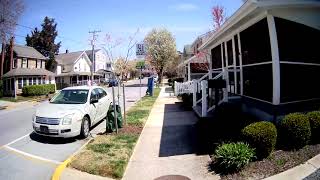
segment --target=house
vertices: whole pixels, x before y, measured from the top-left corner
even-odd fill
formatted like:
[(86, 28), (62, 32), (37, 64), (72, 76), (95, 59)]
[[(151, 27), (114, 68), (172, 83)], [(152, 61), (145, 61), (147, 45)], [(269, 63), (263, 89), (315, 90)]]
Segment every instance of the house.
[(210, 36), (210, 38), (199, 47), (200, 51), (205, 50), (209, 51), (211, 55), (209, 72), (199, 80), (194, 80), (192, 84), (193, 94), (193, 107), (196, 113), (201, 117), (208, 117), (215, 108), (223, 102), (237, 102), (241, 103), (242, 109), (264, 120), (276, 120), (283, 115), (292, 112), (319, 109), (320, 105), (320, 86), (318, 85), (320, 74), (320, 56), (319, 49), (320, 35), (320, 2), (316, 0), (247, 0), (219, 29)]
[(210, 31), (206, 33), (197, 37), (195, 41), (190, 45), (188, 45), (184, 46), (184, 49), (181, 62), (178, 66), (180, 74), (185, 78), (185, 81), (190, 81), (194, 79), (198, 79), (200, 78), (207, 73), (208, 73), (209, 68), (209, 64), (208, 62), (209, 58), (210, 58), (208, 53), (204, 51), (199, 51), (199, 47), (203, 44), (202, 43), (208, 39), (212, 33), (212, 31)]
[[(98, 50), (94, 50), (95, 57), (94, 68), (94, 72), (102, 74), (104, 78), (108, 79), (113, 77), (113, 73), (114, 69), (112, 63), (109, 59), (105, 50), (103, 49), (96, 49)], [(89, 58), (92, 63), (93, 61), (93, 55), (92, 50), (87, 50), (85, 51)]]
[(88, 56), (85, 51), (70, 52), (66, 51), (66, 53), (59, 54), (55, 56), (55, 59), (57, 63), (56, 72), (56, 77), (57, 89), (60, 89), (68, 86), (81, 85), (87, 85), (89, 80), (91, 79), (91, 75), (93, 75), (95, 79), (99, 79), (100, 75), (96, 73), (91, 74), (91, 62)]
[[(13, 45), (12, 52), (11, 49), (6, 58), (5, 65), (7, 71), (4, 71), (3, 79), (4, 91), (4, 95), (9, 96), (14, 96), (22, 93), (22, 88), (25, 86), (43, 84), (55, 84), (55, 80), (54, 76), (55, 74), (45, 69), (45, 63), (48, 59), (32, 47), (19, 45)], [(10, 61), (10, 57), (12, 57), (12, 61)]]

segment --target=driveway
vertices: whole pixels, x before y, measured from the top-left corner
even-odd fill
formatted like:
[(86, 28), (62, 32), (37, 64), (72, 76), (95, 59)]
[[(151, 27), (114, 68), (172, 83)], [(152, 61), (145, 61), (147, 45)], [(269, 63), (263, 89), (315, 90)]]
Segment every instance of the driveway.
[[(0, 110), (0, 170), (0, 179), (50, 179), (56, 167), (83, 146), (89, 139), (82, 140), (77, 138), (71, 138), (67, 139), (59, 138), (52, 138), (39, 136), (33, 133), (31, 122), (32, 116), (36, 108), (48, 102), (44, 102), (37, 105), (32, 105), (32, 104), (10, 110)], [(140, 97), (140, 88), (138, 84), (140, 80), (135, 80), (130, 82), (125, 90), (126, 98), (126, 105), (127, 109), (135, 103)], [(98, 133), (100, 131), (105, 127), (105, 124), (102, 122), (92, 130), (92, 134)], [(144, 96), (146, 90), (146, 86), (141, 88), (142, 96)], [(120, 91), (120, 103), (122, 106), (122, 91)], [(111, 94), (111, 87), (106, 90)], [(146, 83), (146, 79), (142, 81)]]

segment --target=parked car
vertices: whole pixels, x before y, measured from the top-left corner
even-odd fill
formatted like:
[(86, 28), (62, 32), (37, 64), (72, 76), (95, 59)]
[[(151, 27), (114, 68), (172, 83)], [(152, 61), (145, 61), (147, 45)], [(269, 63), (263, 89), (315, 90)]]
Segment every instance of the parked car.
[(33, 117), (32, 122), (33, 128), (35, 133), (46, 136), (61, 137), (72, 137), (80, 135), (81, 137), (86, 138), (89, 134), (90, 128), (95, 124), (107, 116), (107, 112), (112, 101), (111, 95), (106, 92), (102, 87), (96, 86), (80, 86), (76, 87), (69, 87), (62, 90), (55, 95), (48, 103), (38, 107)]
[(109, 87), (116, 86), (118, 86), (118, 80), (114, 79), (109, 79), (109, 82), (108, 80)]

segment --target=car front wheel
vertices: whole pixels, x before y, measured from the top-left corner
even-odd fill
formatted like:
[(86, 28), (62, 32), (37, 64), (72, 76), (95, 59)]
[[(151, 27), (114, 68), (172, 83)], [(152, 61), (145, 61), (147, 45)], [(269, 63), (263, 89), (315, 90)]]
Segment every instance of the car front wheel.
[(89, 135), (90, 129), (90, 125), (88, 117), (85, 116), (82, 121), (81, 127), (81, 131), (80, 136), (83, 138), (87, 138)]

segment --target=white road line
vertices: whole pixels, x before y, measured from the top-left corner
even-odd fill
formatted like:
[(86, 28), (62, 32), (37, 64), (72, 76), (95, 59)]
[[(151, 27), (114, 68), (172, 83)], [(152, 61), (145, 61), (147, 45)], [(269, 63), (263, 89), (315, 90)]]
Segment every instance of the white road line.
[(3, 146), (8, 146), (15, 143), (16, 142), (30, 135), (32, 133), (29, 133), (25, 135), (10, 142)]
[(7, 145), (5, 145), (4, 148), (8, 149), (15, 152), (23, 155), (29, 157), (40, 160), (53, 163), (58, 165), (62, 163), (62, 162), (57, 161), (45, 158), (35, 155), (30, 154), (19, 150), (11, 147)]

